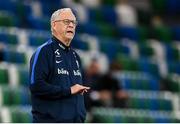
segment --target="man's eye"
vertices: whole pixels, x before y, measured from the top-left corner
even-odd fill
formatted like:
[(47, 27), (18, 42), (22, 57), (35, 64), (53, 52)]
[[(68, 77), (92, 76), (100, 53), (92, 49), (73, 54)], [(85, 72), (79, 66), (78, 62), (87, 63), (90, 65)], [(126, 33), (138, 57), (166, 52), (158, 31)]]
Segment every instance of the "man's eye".
[(69, 21), (67, 20), (65, 20), (65, 23), (69, 23)]

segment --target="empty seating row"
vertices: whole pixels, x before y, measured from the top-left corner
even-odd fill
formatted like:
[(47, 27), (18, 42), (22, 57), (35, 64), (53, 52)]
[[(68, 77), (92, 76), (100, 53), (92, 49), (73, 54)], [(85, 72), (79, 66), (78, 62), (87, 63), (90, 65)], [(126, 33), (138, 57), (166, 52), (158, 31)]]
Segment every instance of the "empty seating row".
[(176, 119), (174, 114), (171, 112), (155, 111), (157, 112), (144, 110), (128, 109), (124, 109), (110, 108), (106, 108), (100, 107), (102, 108), (93, 108), (92, 113), (92, 122), (100, 123), (104, 122), (109, 123), (121, 123), (119, 122), (126, 123), (162, 123), (166, 122), (172, 123), (179, 122), (180, 120)]
[(1, 91), (0, 92), (2, 97), (1, 98), (1, 106), (10, 106), (25, 105), (29, 105), (30, 103), (30, 96), (29, 89), (21, 86), (16, 87), (12, 87), (5, 85), (1, 85), (0, 88)]
[(180, 91), (179, 83), (180, 79), (178, 75), (179, 74), (170, 75), (166, 76), (168, 77), (164, 79), (163, 80), (156, 77), (151, 74), (143, 72), (133, 71), (120, 71), (114, 74), (115, 77), (119, 82), (122, 87), (127, 90), (131, 89), (138, 90), (150, 90), (154, 91), (167, 90), (172, 92), (176, 92)]
[(30, 106), (10, 106), (12, 107), (8, 106), (10, 107), (0, 107), (1, 111), (0, 112), (0, 122), (3, 123), (28, 123), (32, 122), (32, 115), (30, 114), (31, 108)]

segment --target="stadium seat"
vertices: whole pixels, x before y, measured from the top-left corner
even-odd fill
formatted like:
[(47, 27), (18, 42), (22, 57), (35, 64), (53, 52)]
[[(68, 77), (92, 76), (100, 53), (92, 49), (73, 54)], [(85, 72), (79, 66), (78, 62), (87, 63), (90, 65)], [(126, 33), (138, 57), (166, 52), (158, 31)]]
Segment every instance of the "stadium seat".
[(110, 61), (114, 59), (117, 55), (120, 44), (118, 44), (118, 43), (113, 40), (115, 39), (105, 38), (101, 38), (99, 39), (100, 41), (99, 40), (100, 51), (101, 51), (107, 55)]
[(138, 44), (140, 56), (143, 58), (150, 58), (154, 56), (155, 54), (155, 52), (154, 52), (152, 47), (146, 42), (147, 43), (144, 42), (142, 43), (140, 43)]
[(131, 98), (127, 101), (129, 102), (127, 103), (129, 108), (138, 109), (145, 109), (154, 110), (158, 110), (171, 111), (172, 109), (172, 103), (169, 101), (162, 99), (147, 99), (135, 98)]
[(49, 18), (45, 17), (35, 17), (31, 15), (29, 15), (27, 19), (28, 23), (30, 28), (34, 28), (38, 30), (50, 30), (50, 23)]
[(79, 30), (83, 31), (85, 31), (81, 33), (85, 33), (96, 36), (101, 35), (100, 29), (98, 27), (96, 23), (92, 21), (91, 23), (81, 25), (80, 29), (81, 28), (83, 28)]
[(117, 62), (121, 65), (123, 71), (124, 70), (129, 70), (138, 71), (139, 69), (139, 67), (137, 61), (133, 59), (126, 55), (122, 54), (118, 54), (116, 60), (117, 58)]
[(114, 1), (110, 0), (103, 0), (102, 3), (103, 5), (108, 6), (106, 5), (111, 6), (115, 6), (117, 4), (117, 0), (112, 0)]
[(102, 14), (100, 13), (102, 13), (101, 8), (98, 8), (94, 9), (89, 9), (88, 12), (89, 22), (94, 22), (98, 24), (100, 24), (104, 22), (105, 22), (105, 20)]
[(29, 92), (26, 88), (20, 87), (10, 87), (5, 85), (3, 86), (2, 87), (2, 92), (3, 98), (2, 102), (4, 106), (10, 106), (25, 105), (29, 105), (30, 103), (30, 96)]
[(13, 2), (9, 0), (4, 0), (6, 1), (0, 1), (0, 10), (4, 10), (2, 11), (6, 10), (4, 11), (14, 12), (15, 7), (15, 3), (14, 5)]
[(180, 26), (172, 26), (171, 31), (172, 29), (173, 40), (180, 41), (180, 34), (179, 36), (180, 32)]
[(118, 32), (120, 37), (123, 38), (128, 38), (135, 41), (138, 41), (139, 39), (138, 29), (135, 27), (128, 27), (122, 26), (119, 28), (119, 32)]
[(152, 9), (155, 14), (164, 14), (166, 10), (167, 4), (167, 0), (151, 0), (150, 3), (151, 1), (151, 5), (153, 9)]
[(9, 76), (8, 78), (9, 74), (8, 76), (8, 70), (3, 68), (0, 68), (0, 84), (8, 84), (9, 80)]
[(142, 58), (138, 61), (138, 66), (141, 72), (142, 71), (143, 71), (151, 74), (157, 77), (158, 79), (160, 75), (159, 71), (159, 68), (157, 64), (156, 63), (149, 60), (145, 58), (146, 59)]
[(89, 50), (89, 44), (87, 42), (83, 42), (78, 36), (74, 38), (72, 43), (71, 43), (73, 48), (74, 48), (86, 51)]
[(10, 26), (8, 27), (13, 26), (18, 26), (19, 25), (19, 21), (17, 17), (16, 19), (16, 15), (14, 15), (14, 14), (7, 11), (0, 11), (0, 26)]
[(18, 76), (19, 82), (18, 82), (21, 87), (21, 85), (24, 86), (28, 86), (29, 75), (29, 71), (28, 68), (24, 68), (18, 67)]
[[(52, 4), (52, 1), (48, 0), (44, 1), (43, 0), (39, 0), (42, 10), (43, 16), (45, 16), (50, 17), (53, 12), (58, 9), (62, 7), (63, 6), (61, 0), (54, 0)], [(50, 5), (52, 6), (49, 6)]]
[(22, 52), (18, 52), (13, 50), (4, 50), (4, 55), (3, 60), (7, 62), (19, 64), (26, 64), (27, 62), (26, 58), (26, 54)]
[(17, 35), (13, 34), (1, 33), (0, 34), (0, 42), (4, 43), (5, 44), (17, 45), (18, 44), (18, 40)]
[(42, 35), (35, 34), (37, 35), (33, 34), (33, 35), (30, 34), (28, 38), (29, 45), (35, 47), (37, 47), (41, 45), (46, 42), (49, 38), (49, 36), (44, 35), (46, 36)]
[(176, 48), (171, 44), (166, 44), (164, 45), (166, 58), (168, 61), (180, 61), (180, 53), (178, 49)]
[(12, 122), (15, 123), (23, 123), (32, 122), (32, 120), (29, 114), (30, 113), (27, 113), (15, 111), (16, 112), (11, 112)]
[(115, 8), (111, 7), (113, 6), (106, 5), (108, 6), (104, 5), (106, 6), (101, 7), (103, 18), (105, 19), (106, 23), (111, 23), (109, 24), (116, 25), (117, 23), (117, 13), (115, 12)]
[(180, 74), (180, 65), (178, 61), (168, 61), (168, 69), (169, 73), (175, 73)]
[(32, 115), (30, 113), (30, 108), (25, 106), (26, 107), (20, 106), (16, 107), (10, 107), (9, 111), (10, 109), (11, 122), (14, 123), (32, 123)]
[(164, 43), (168, 42), (167, 43), (172, 41), (172, 33), (169, 27), (165, 26), (156, 26), (158, 27), (154, 27), (152, 31), (153, 33), (152, 32), (153, 38), (160, 40), (162, 42), (166, 42)]
[(149, 37), (149, 28), (146, 26), (139, 26), (137, 27), (139, 39), (137, 40), (143, 42), (147, 40)]
[(167, 0), (167, 4), (166, 8), (167, 6), (166, 13), (168, 13), (170, 15), (176, 15), (180, 13), (180, 4), (179, 0)]
[(92, 122), (100, 123), (104, 122), (105, 123), (117, 123), (115, 122), (122, 123), (153, 123), (164, 122), (175, 123), (180, 122), (176, 119), (175, 119), (171, 113), (166, 114), (161, 111), (153, 112), (155, 111), (145, 111), (134, 109), (125, 109), (109, 108), (105, 108), (101, 107), (103, 108), (94, 108), (92, 112), (92, 116), (93, 120)]
[(117, 30), (115, 26), (114, 28), (114, 25), (106, 23), (100, 23), (102, 24), (97, 24), (97, 27), (100, 31), (100, 36), (103, 36), (113, 38), (118, 38), (118, 30)]

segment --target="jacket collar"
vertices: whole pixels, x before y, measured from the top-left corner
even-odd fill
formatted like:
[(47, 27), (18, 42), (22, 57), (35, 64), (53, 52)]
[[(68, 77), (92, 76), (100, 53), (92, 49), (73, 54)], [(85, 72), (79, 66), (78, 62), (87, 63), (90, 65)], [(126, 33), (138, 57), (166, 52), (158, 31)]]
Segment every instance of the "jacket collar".
[(54, 36), (52, 36), (52, 40), (57, 43), (59, 47), (63, 50), (69, 50), (70, 48), (70, 46), (67, 46), (62, 43), (62, 41), (61, 41)]

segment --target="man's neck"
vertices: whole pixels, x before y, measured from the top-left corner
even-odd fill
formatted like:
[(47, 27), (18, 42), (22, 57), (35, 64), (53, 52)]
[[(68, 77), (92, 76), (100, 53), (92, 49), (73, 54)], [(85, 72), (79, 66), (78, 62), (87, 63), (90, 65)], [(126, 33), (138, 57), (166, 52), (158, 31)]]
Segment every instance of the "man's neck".
[(69, 47), (70, 45), (70, 41), (69, 40), (65, 40), (61, 37), (56, 36), (58, 35), (53, 34), (53, 36), (54, 36), (66, 46)]

